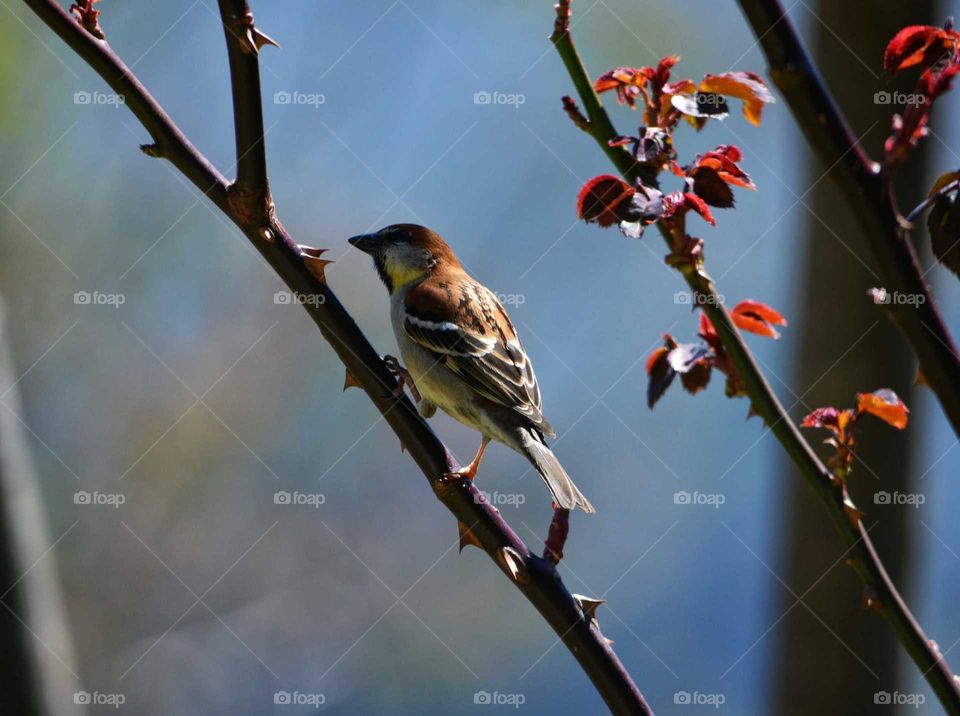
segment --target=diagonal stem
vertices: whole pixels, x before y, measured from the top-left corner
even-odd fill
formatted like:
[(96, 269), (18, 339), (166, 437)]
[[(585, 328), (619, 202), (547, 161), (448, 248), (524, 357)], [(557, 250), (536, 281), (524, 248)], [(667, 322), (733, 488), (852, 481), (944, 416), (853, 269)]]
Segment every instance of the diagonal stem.
[[(948, 714), (960, 716), (960, 688), (944, 658), (936, 646), (927, 638), (889, 577), (870, 539), (861, 514), (854, 506), (843, 481), (836, 480), (822, 463), (779, 401), (731, 318), (711, 278), (704, 272), (686, 264), (679, 269), (692, 292), (707, 297), (701, 306), (715, 327), (742, 381), (753, 407), (769, 428), (823, 504), (851, 556), (848, 561), (864, 585), (867, 604), (881, 613), (935, 692)], [(601, 147), (626, 180), (633, 182), (637, 177), (637, 166), (629, 152), (610, 147), (609, 143), (617, 134), (596, 92), (576, 49), (567, 21), (570, 0), (560, 0), (557, 10), (558, 22), (551, 39), (577, 90), (588, 118), (585, 130)], [(672, 247), (672, 238), (668, 229), (659, 221), (658, 226), (668, 246)]]
[(152, 136), (154, 144), (144, 150), (150, 155), (168, 159), (221, 209), (243, 232), (292, 291), (323, 298), (302, 303), (328, 342), (410, 453), (442, 503), (473, 534), (471, 542), (480, 546), (540, 613), (578, 661), (612, 712), (619, 714), (653, 714), (599, 628), (565, 586), (552, 563), (531, 551), (469, 480), (444, 480), (442, 476), (460, 466), (405, 396), (397, 394), (395, 378), (326, 283), (309, 269), (296, 243), (275, 217), (267, 183), (257, 57), (239, 50), (233, 29), (238, 15), (253, 27), (246, 2), (220, 0), (230, 63), (237, 140), (238, 180), (231, 185), (188, 140), (107, 43), (91, 36), (53, 0), (23, 0), (28, 6), (115, 90)]

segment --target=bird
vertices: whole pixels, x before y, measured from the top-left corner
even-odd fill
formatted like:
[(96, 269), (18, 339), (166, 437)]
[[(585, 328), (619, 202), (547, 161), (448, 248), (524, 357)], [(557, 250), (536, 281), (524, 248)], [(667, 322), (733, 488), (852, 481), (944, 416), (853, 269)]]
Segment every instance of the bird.
[(482, 435), (481, 445), (472, 461), (451, 475), (474, 479), (487, 446), (491, 439), (506, 445), (527, 458), (549, 487), (555, 506), (569, 511), (577, 507), (594, 514), (595, 508), (578, 489), (544, 440), (557, 435), (541, 411), (541, 395), (533, 366), (504, 307), (494, 293), (468, 274), (448, 244), (434, 231), (416, 224), (393, 224), (375, 232), (351, 237), (348, 243), (372, 257), (375, 268), (390, 295), (390, 317), (404, 367), (394, 361), (390, 367), (415, 398), (419, 415), (430, 419), (438, 408)]

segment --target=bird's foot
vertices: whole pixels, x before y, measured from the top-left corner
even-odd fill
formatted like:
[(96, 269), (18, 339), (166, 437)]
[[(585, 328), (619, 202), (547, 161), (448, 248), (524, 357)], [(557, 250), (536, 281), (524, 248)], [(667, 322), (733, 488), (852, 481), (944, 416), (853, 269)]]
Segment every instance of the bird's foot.
[(478, 470), (478, 465), (471, 464), (443, 474), (443, 479), (453, 481), (465, 478), (472, 481), (475, 477)]
[(478, 450), (474, 458), (468, 465), (444, 474), (444, 478), (450, 480), (454, 480), (466, 478), (472, 481), (475, 477), (484, 454), (486, 447), (489, 442), (489, 438), (484, 437)]
[(422, 398), (409, 372), (402, 366), (397, 358), (389, 355), (384, 355), (383, 360), (386, 366), (395, 377), (398, 383), (395, 393), (398, 398), (403, 396), (404, 385), (408, 387), (415, 403), (419, 404)]

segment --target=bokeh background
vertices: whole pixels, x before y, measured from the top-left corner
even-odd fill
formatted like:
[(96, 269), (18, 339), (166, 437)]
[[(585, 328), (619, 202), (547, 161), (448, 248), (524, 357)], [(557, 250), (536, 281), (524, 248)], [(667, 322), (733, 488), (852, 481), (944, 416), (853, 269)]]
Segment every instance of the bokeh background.
[[(471, 714), (510, 708), (474, 704), (478, 691), (522, 698), (527, 713), (600, 713), (604, 704), (556, 637), (482, 553), (456, 550), (456, 526), (361, 391), (342, 392), (343, 369), (304, 312), (275, 298), (285, 288), (240, 234), (165, 163), (145, 157), (136, 146), (150, 139), (128, 112), (97, 96), (106, 86), (20, 3), (3, 0), (0, 76), (0, 282), (17, 382), (0, 403), (26, 437), (47, 512), (48, 538), (28, 559), (57, 570), (74, 649), (56, 656), (75, 690), (124, 695), (127, 713), (315, 714), (314, 706), (274, 704), (276, 693), (323, 694), (322, 713)], [(821, 693), (833, 707), (805, 713), (891, 713), (869, 697), (881, 691), (925, 696), (917, 713), (940, 713), (931, 694), (893, 641), (846, 636), (849, 625), (883, 633), (884, 623), (859, 609), (857, 582), (843, 563), (843, 548), (770, 435), (742, 401), (725, 399), (720, 379), (695, 398), (675, 388), (651, 411), (646, 408), (644, 359), (666, 330), (684, 340), (696, 333), (696, 317), (655, 233), (638, 242), (575, 221), (574, 203), (582, 181), (611, 167), (559, 108), (571, 85), (549, 43), (552, 3), (319, 2), (255, 3), (258, 25), (284, 46), (261, 54), (271, 182), (283, 224), (302, 242), (331, 249), (330, 283), (379, 351), (396, 353), (384, 293), (366, 257), (349, 249), (345, 237), (401, 220), (427, 224), (446, 237), (471, 272), (504, 297), (537, 368), (547, 415), (560, 434), (554, 450), (598, 509), (597, 517), (575, 516), (561, 572), (572, 591), (606, 597), (599, 623), (658, 714), (707, 709), (675, 703), (680, 692), (721, 697), (727, 714), (785, 713), (802, 694)], [(681, 128), (675, 141), (683, 158), (725, 142), (740, 144), (758, 192), (737, 191), (737, 210), (717, 212), (718, 228), (692, 221), (706, 243), (708, 266), (729, 304), (751, 297), (781, 309), (792, 321), (779, 342), (749, 340), (794, 419), (823, 402), (850, 403), (855, 391), (894, 386), (913, 409), (907, 435), (874, 425), (863, 436), (889, 451), (854, 474), (855, 489), (896, 558), (905, 592), (928, 634), (947, 650), (959, 640), (960, 539), (957, 441), (931, 396), (910, 386), (913, 366), (866, 297), (872, 259), (823, 226), (839, 217), (832, 190), (782, 101), (767, 108), (760, 129), (735, 114), (698, 134)], [(229, 83), (221, 29), (211, 0), (123, 3), (101, 3), (107, 38), (195, 143), (228, 176), (233, 162)], [(734, 1), (697, 0), (681, 4), (582, 0), (575, 4), (575, 37), (591, 73), (680, 53), (682, 77), (735, 69), (765, 72), (766, 63)], [(848, 89), (840, 100), (873, 111), (872, 95), (893, 85), (878, 73), (885, 34), (842, 21), (801, 0), (788, 13)], [(494, 446), (479, 476), (523, 539), (539, 544), (551, 517), (543, 485), (516, 453)], [(947, 120), (959, 105), (950, 97), (936, 111), (926, 168), (904, 188), (905, 204), (918, 201), (936, 173), (957, 167), (960, 135)], [(930, 274), (954, 335), (960, 334), (960, 294), (953, 276), (935, 267)], [(477, 436), (440, 415), (432, 423), (457, 456), (471, 456)], [(925, 503), (883, 510), (872, 495), (906, 481)], [(74, 504), (77, 491), (124, 496), (121, 506)], [(863, 120), (863, 143), (876, 154), (888, 124)], [(721, 506), (675, 504), (677, 491), (721, 496)], [(950, 8), (927, 6), (908, 15), (912, 23), (937, 23)], [(641, 116), (612, 105), (617, 128), (631, 134)], [(276, 491), (314, 495), (317, 505), (275, 504)], [(819, 538), (806, 554), (794, 545), (798, 524)], [(889, 381), (861, 384), (866, 374), (889, 359)], [(77, 291), (115, 298), (98, 305), (75, 302)], [(496, 93), (514, 99), (478, 105), (476, 93)], [(821, 272), (811, 258), (838, 251)], [(878, 13), (885, 3), (859, 3), (856, 11)], [(857, 701), (840, 705), (848, 683)], [(875, 330), (882, 344), (860, 341)]]

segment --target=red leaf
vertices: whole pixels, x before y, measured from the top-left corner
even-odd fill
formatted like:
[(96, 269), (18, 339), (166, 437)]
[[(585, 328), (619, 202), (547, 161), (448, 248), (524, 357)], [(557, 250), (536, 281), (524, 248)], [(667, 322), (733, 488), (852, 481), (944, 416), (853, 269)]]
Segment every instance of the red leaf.
[(709, 205), (719, 208), (730, 208), (734, 206), (734, 198), (732, 190), (717, 170), (708, 166), (698, 166), (692, 170), (690, 176), (693, 180), (693, 192)]
[(957, 42), (957, 33), (933, 26), (909, 26), (899, 31), (888, 44), (884, 53), (883, 64), (885, 70), (896, 73), (905, 68), (920, 64), (930, 66), (951, 49), (955, 49)]
[(624, 220), (629, 202), (625, 200), (632, 196), (637, 190), (616, 176), (610, 175), (600, 175), (589, 180), (582, 188), (578, 196), (577, 205), (577, 216), (589, 223), (595, 222), (604, 228)]
[(648, 382), (647, 393), (647, 406), (652, 409), (656, 403), (669, 387), (676, 375), (668, 359), (669, 352), (677, 345), (668, 333), (664, 338), (666, 345), (653, 351), (647, 361)]
[(751, 300), (745, 300), (737, 304), (731, 312), (731, 316), (734, 323), (743, 330), (774, 339), (778, 339), (780, 335), (772, 326), (787, 326), (787, 321), (781, 314), (765, 304)]
[(652, 374), (655, 368), (669, 351), (667, 347), (662, 346), (655, 349), (648, 358), (646, 365), (646, 371), (648, 375)]
[(710, 379), (712, 367), (712, 362), (707, 356), (699, 360), (690, 367), (687, 372), (681, 374), (681, 383), (686, 391), (694, 395), (700, 392), (706, 388)]
[(801, 423), (799, 427), (808, 428), (827, 428), (832, 429), (838, 426), (839, 418), (839, 412), (834, 406), (817, 408), (806, 416)]
[(694, 193), (687, 192), (683, 194), (685, 201), (690, 207), (704, 218), (707, 222), (713, 226), (716, 226), (716, 221), (712, 215), (706, 203)]
[(889, 389), (880, 389), (871, 393), (857, 393), (857, 411), (869, 413), (883, 420), (892, 426), (901, 430), (907, 426), (909, 410), (895, 392)]
[(619, 67), (602, 74), (594, 83), (595, 92), (601, 93), (612, 90), (616, 90), (618, 103), (628, 105), (632, 108), (636, 108), (636, 100), (639, 95), (643, 94), (646, 100), (646, 93), (644, 86), (648, 80), (652, 78), (656, 71), (648, 67), (641, 68)]
[(744, 102), (743, 109), (743, 114), (750, 123), (756, 126), (760, 124), (762, 111), (764, 104), (774, 102), (774, 98), (766, 86), (762, 78), (752, 72), (728, 72), (718, 75), (707, 74), (699, 86), (700, 92), (711, 92), (740, 99)]
[(754, 184), (747, 173), (742, 170), (737, 164), (742, 158), (742, 154), (737, 147), (729, 145), (721, 145), (717, 149), (698, 156), (696, 162), (696, 167), (705, 167), (715, 169), (722, 179), (730, 184), (750, 189), (756, 189)]

